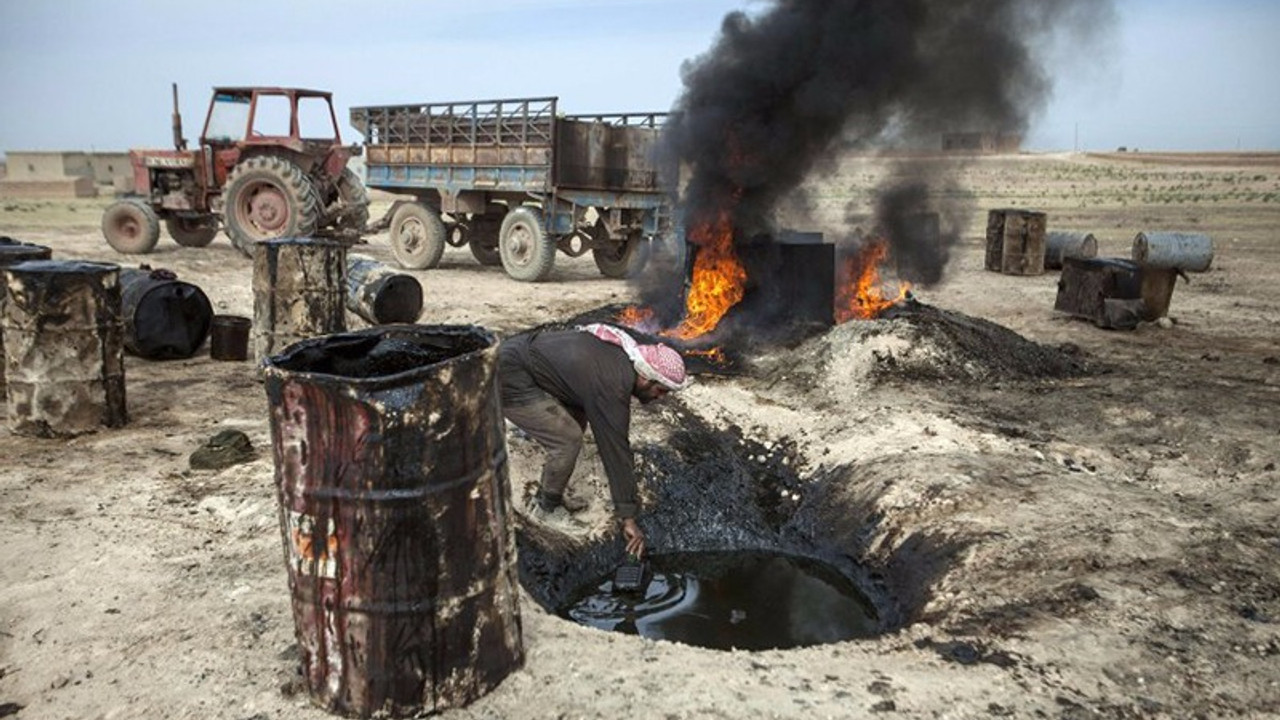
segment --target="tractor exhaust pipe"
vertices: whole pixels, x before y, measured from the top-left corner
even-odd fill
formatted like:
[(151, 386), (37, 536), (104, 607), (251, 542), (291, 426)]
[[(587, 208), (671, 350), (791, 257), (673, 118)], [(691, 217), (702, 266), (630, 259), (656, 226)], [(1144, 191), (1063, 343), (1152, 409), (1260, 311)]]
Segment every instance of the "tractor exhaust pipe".
[(176, 150), (182, 151), (186, 149), (186, 141), (183, 137), (182, 128), (182, 121), (179, 109), (177, 85), (175, 81), (172, 85), (173, 108), (172, 121), (173, 140)]

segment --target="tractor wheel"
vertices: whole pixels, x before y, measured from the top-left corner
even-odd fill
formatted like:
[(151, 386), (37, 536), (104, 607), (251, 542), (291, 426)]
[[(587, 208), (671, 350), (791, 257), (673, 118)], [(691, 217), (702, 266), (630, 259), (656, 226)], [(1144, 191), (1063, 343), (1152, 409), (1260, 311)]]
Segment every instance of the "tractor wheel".
[(557, 247), (555, 241), (545, 235), (538, 209), (525, 206), (510, 210), (502, 222), (499, 240), (499, 250), (503, 266), (508, 275), (517, 280), (528, 282), (538, 282), (546, 279), (553, 269)]
[(196, 248), (208, 246), (218, 233), (218, 227), (215, 219), (211, 216), (190, 217), (174, 216), (165, 219), (165, 226), (168, 233), (179, 246)]
[(363, 230), (368, 223), (369, 215), (369, 198), (367, 190), (357, 174), (348, 168), (344, 168), (337, 181), (337, 189), (339, 197), (342, 201), (344, 206), (353, 206), (357, 208), (343, 216), (337, 225), (339, 229)]
[(317, 230), (321, 213), (316, 191), (309, 178), (296, 166), (287, 160), (278, 157), (261, 156), (252, 158), (235, 167), (228, 176), (224, 201), (226, 231), (234, 246), (247, 256), (252, 257), (254, 245), (259, 241), (280, 237), (310, 237)]
[(150, 253), (158, 243), (160, 229), (158, 216), (150, 206), (138, 200), (126, 199), (111, 204), (105, 209), (102, 220), (102, 232), (109, 245), (118, 252), (124, 254), (141, 254)]
[(401, 266), (407, 269), (423, 269), (435, 267), (439, 263), (445, 248), (446, 229), (439, 213), (432, 209), (416, 202), (406, 202), (393, 212), (390, 228), (390, 239), (394, 255)]
[(650, 242), (639, 233), (632, 233), (623, 241), (610, 241), (601, 226), (597, 225), (592, 232), (593, 239), (605, 235), (603, 240), (597, 239), (592, 251), (594, 260), (601, 273), (606, 277), (618, 279), (632, 278), (638, 275), (647, 263), (650, 252)]
[(473, 255), (480, 264), (486, 266), (497, 266), (502, 264), (502, 259), (498, 246), (498, 242), (501, 225), (501, 219), (481, 216), (476, 216), (469, 221), (468, 244)]

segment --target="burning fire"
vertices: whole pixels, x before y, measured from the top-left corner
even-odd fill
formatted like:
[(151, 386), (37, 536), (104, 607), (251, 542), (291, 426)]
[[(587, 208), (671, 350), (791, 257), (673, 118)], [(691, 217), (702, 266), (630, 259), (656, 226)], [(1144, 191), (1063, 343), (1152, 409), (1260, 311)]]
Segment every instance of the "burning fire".
[(698, 247), (691, 276), (691, 283), (686, 298), (686, 316), (676, 328), (662, 332), (665, 336), (688, 340), (702, 336), (712, 331), (727, 312), (742, 299), (747, 275), (734, 250), (733, 243), (733, 228), (728, 211), (722, 210), (715, 221), (696, 226), (690, 233), (690, 239)]
[(899, 282), (896, 294), (885, 295), (879, 273), (879, 266), (888, 254), (888, 244), (882, 239), (873, 239), (844, 261), (837, 284), (836, 321), (842, 323), (856, 319), (874, 319), (887, 308), (905, 299), (911, 287), (909, 283)]
[(649, 331), (655, 326), (655, 312), (650, 308), (646, 308), (638, 306), (628, 306), (618, 313), (614, 318), (616, 322), (624, 326), (645, 331)]

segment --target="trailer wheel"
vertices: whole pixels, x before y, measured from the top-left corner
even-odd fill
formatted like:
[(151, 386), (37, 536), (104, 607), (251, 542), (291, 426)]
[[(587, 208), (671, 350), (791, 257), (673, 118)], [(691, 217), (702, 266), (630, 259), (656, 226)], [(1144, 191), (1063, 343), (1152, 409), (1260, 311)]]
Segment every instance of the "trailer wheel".
[(480, 264), (486, 266), (498, 266), (502, 264), (501, 254), (499, 250), (499, 236), (501, 229), (501, 219), (489, 217), (473, 217), (468, 223), (468, 245), (473, 255)]
[(423, 269), (435, 267), (440, 261), (445, 249), (446, 241), (446, 229), (439, 213), (419, 203), (407, 202), (400, 206), (393, 214), (390, 229), (390, 238), (394, 254), (399, 264), (406, 269)]
[(174, 216), (165, 219), (165, 226), (168, 233), (178, 245), (185, 247), (204, 247), (210, 244), (218, 233), (218, 227), (215, 219), (211, 216), (190, 217)]
[(280, 237), (310, 237), (318, 229), (321, 213), (317, 193), (311, 181), (296, 165), (282, 158), (269, 156), (251, 158), (236, 166), (229, 174), (225, 192), (225, 217), (226, 231), (234, 246), (244, 255), (252, 257), (254, 245), (259, 241)]
[(126, 199), (111, 204), (104, 211), (101, 227), (105, 239), (112, 248), (121, 254), (141, 254), (150, 253), (157, 244), (159, 237), (159, 218), (149, 205), (134, 199)]
[(538, 282), (546, 279), (553, 269), (557, 247), (555, 241), (545, 235), (539, 213), (536, 208), (518, 207), (508, 212), (502, 223), (499, 242), (499, 250), (503, 266), (509, 277), (526, 282)]
[[(650, 253), (650, 242), (641, 233), (631, 233), (624, 241), (596, 241), (592, 250), (594, 260), (598, 268), (603, 275), (610, 278), (623, 279), (637, 276), (647, 263)], [(597, 235), (593, 228), (593, 238)]]

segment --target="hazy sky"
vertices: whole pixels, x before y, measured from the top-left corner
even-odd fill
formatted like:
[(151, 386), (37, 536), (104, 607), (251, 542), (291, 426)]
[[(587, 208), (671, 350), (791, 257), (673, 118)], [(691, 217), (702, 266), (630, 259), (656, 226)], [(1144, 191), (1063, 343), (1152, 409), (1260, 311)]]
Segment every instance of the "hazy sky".
[[(709, 49), (727, 11), (764, 7), (753, 0), (427, 0), (212, 0), (0, 0), (0, 150), (120, 149), (169, 145), (170, 82), (178, 82), (187, 138), (197, 138), (212, 85), (288, 85), (333, 90), (345, 141), (362, 139), (346, 122), (349, 106), (556, 95), (569, 113), (667, 110), (680, 92), (680, 63)], [(1280, 0), (1116, 0), (1121, 26), (1096, 34), (1110, 43), (1060, 46), (1051, 55), (1056, 97), (1035, 120), (1024, 146), (1033, 150), (1109, 150), (1121, 145), (1146, 150), (1280, 150)]]

